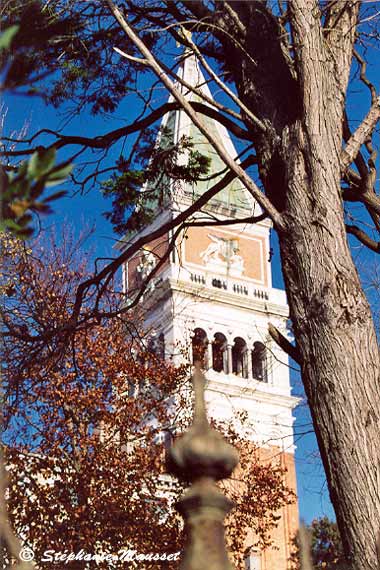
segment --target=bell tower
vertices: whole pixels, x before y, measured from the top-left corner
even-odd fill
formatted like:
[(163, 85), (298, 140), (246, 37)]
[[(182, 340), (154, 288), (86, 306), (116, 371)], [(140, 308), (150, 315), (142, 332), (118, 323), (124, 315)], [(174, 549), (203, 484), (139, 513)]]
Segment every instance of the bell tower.
[[(206, 395), (209, 414), (218, 419), (230, 419), (236, 410), (246, 410), (251, 426), (246, 438), (262, 447), (263, 459), (277, 458), (287, 470), (285, 483), (296, 491), (292, 411), (298, 401), (291, 393), (287, 356), (268, 337), (269, 321), (286, 334), (288, 311), (285, 292), (272, 287), (270, 237), (271, 222), (263, 216), (259, 206), (237, 179), (226, 185), (206, 204), (189, 218), (187, 225), (175, 239), (172, 231), (151, 242), (124, 266), (124, 282), (127, 295), (133, 295), (155, 267), (159, 266), (149, 283), (140, 304), (144, 311), (146, 328), (165, 355), (179, 360), (184, 357), (180, 349), (185, 347), (191, 360), (201, 360), (208, 380)], [(157, 206), (156, 218), (143, 232), (128, 238), (128, 243), (144, 234), (149, 234), (188, 208), (226, 175), (225, 165), (206, 139), (182, 110), (171, 111), (164, 117), (159, 145), (177, 144), (183, 136), (192, 140), (194, 149), (209, 159), (209, 174), (195, 184), (169, 184), (163, 206)], [(247, 563), (252, 570), (284, 570), (289, 568), (291, 541), (298, 527), (297, 504), (282, 509), (280, 522), (273, 534), (276, 550), (268, 550), (261, 554), (253, 553)], [(185, 56), (178, 73), (186, 84), (197, 87), (211, 100), (212, 96), (194, 57)], [(208, 128), (234, 158), (238, 155), (225, 127), (211, 119), (206, 119)], [(181, 89), (191, 101), (197, 101), (198, 96), (182, 85)], [(169, 247), (175, 241), (175, 248)]]

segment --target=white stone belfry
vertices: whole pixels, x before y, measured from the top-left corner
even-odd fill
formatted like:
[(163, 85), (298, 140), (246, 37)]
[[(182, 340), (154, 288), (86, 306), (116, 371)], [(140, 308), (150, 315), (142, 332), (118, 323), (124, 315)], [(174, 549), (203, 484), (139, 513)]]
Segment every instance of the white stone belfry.
[[(268, 337), (268, 325), (269, 321), (286, 335), (288, 315), (288, 308), (284, 291), (272, 287), (269, 232), (272, 224), (266, 219), (255, 224), (238, 221), (263, 212), (239, 181), (235, 180), (222, 189), (201, 211), (191, 217), (193, 224), (186, 228), (176, 240), (176, 245), (155, 276), (154, 285), (143, 297), (146, 328), (156, 335), (163, 335), (166, 355), (181, 361), (184, 350), (189, 359), (201, 359), (208, 382), (206, 396), (209, 414), (218, 419), (232, 419), (238, 411), (244, 410), (249, 417), (245, 437), (266, 449), (274, 449), (287, 455), (294, 472), (293, 409), (298, 401), (291, 393), (288, 358)], [(225, 165), (207, 140), (190, 121), (183, 110), (170, 112), (162, 122), (173, 143), (177, 143), (182, 136), (191, 137), (195, 150), (210, 159), (210, 175), (195, 184), (168, 183), (166, 198), (150, 226), (134, 237), (128, 236), (128, 242), (154, 230), (186, 209), (225, 175)], [(194, 57), (189, 55), (182, 62), (179, 75), (186, 83), (198, 88), (211, 99), (211, 93)], [(139, 272), (148, 266), (143, 252), (128, 262), (124, 269), (124, 281), (127, 293), (135, 291), (138, 285)], [(213, 119), (205, 119), (209, 131), (222, 142), (228, 153), (234, 158), (238, 155), (227, 130)], [(168, 233), (147, 245), (149, 251), (158, 259), (164, 257), (173, 234)], [(199, 100), (199, 96), (182, 85), (181, 90), (191, 100)], [(214, 225), (216, 219), (221, 221), (235, 219), (235, 225)], [(295, 474), (291, 484), (295, 486)], [(186, 161), (186, 155), (179, 160)]]

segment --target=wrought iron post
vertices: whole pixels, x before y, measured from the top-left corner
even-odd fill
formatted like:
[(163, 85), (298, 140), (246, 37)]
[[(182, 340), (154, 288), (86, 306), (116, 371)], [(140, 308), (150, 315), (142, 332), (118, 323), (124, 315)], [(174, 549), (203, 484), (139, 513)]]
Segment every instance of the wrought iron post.
[(205, 378), (197, 362), (192, 379), (195, 398), (193, 423), (191, 427), (174, 445), (169, 452), (168, 463), (168, 470), (179, 478), (193, 484), (175, 506), (185, 520), (186, 543), (181, 563), (181, 570), (232, 570), (228, 557), (225, 544), (223, 520), (234, 504), (222, 494), (215, 484), (216, 481), (229, 477), (238, 462), (238, 455), (236, 450), (215, 430), (211, 428), (207, 419), (204, 395), (205, 385)]

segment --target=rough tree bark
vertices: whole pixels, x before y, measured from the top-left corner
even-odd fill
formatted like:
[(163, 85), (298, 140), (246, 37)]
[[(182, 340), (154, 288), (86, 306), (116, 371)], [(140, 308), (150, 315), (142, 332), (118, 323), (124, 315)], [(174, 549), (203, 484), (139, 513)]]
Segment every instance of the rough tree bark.
[[(319, 23), (306, 8), (306, 3), (295, 1), (293, 22), (296, 41), (300, 42), (298, 73), (304, 103), (302, 125), (294, 127), (295, 145), (291, 144), (284, 154), (289, 170), (286, 212), (288, 231), (280, 237), (282, 262), (296, 340), (303, 355), (302, 375), (329, 484), (330, 495), (335, 509), (346, 553), (356, 569), (377, 568), (376, 537), (380, 527), (380, 459), (379, 432), (380, 410), (379, 357), (378, 347), (370, 310), (348, 247), (341, 199), (340, 166), (344, 98), (350, 66), (343, 58), (350, 54), (349, 46), (342, 45), (342, 59), (334, 58), (323, 44)], [(341, 33), (346, 35), (344, 41), (350, 45), (356, 17), (354, 5)], [(335, 78), (337, 61), (341, 74)]]
[[(309, 189), (318, 189), (318, 198), (314, 205), (305, 191), (305, 166), (301, 160), (291, 182), (291, 197), (288, 203), (288, 230), (280, 238), (283, 269), (295, 337), (301, 354), (306, 355), (302, 363), (302, 376), (329, 485), (330, 494), (336, 513), (346, 553), (358, 569), (377, 568), (375, 543), (380, 524), (380, 464), (379, 429), (380, 406), (379, 362), (378, 347), (370, 310), (348, 249), (341, 213), (342, 208), (336, 189), (329, 184), (327, 168), (334, 162), (326, 156), (323, 164), (314, 164)], [(323, 217), (314, 210), (328, 204)]]
[[(282, 265), (296, 342), (303, 358), (301, 365), (303, 380), (335, 510), (347, 557), (356, 570), (377, 569), (376, 536), (380, 528), (380, 457), (379, 434), (380, 412), (379, 352), (370, 309), (362, 288), (347, 242), (341, 193), (341, 147), (344, 106), (359, 3), (353, 2), (342, 12), (342, 3), (337, 2), (337, 11), (329, 15), (336, 37), (330, 46), (321, 26), (317, 3), (305, 0), (294, 0), (289, 4), (293, 37), (296, 46), (294, 74), (283, 56), (267, 48), (278, 33), (277, 23), (258, 5), (249, 7), (240, 2), (232, 4), (251, 37), (251, 54), (256, 66), (246, 60), (235, 74), (240, 97), (262, 121), (271, 121), (266, 133), (255, 132), (261, 177), (268, 196), (282, 213), (286, 228), (279, 231)], [(288, 96), (279, 101), (284, 88)], [(265, 66), (267, 71), (265, 76), (259, 76)], [(267, 74), (270, 59), (272, 75)]]

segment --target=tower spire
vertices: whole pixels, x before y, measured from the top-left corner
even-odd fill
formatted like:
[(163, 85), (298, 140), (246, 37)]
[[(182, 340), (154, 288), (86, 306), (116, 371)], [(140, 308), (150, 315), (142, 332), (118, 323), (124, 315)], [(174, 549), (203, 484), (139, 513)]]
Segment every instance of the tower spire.
[[(228, 508), (227, 502), (212, 491), (214, 480), (220, 478), (219, 471), (214, 471), (214, 462), (218, 465), (222, 475), (233, 461), (228, 453), (226, 458), (218, 442), (205, 426), (203, 392), (210, 417), (220, 421), (235, 421), (236, 410), (243, 410), (248, 419), (242, 430), (248, 445), (262, 445), (260, 453), (265, 461), (283, 452), (288, 474), (288, 485), (295, 489), (295, 479), (292, 411), (298, 400), (291, 395), (290, 381), (286, 358), (268, 338), (269, 321), (279, 330), (285, 330), (289, 313), (284, 292), (272, 287), (269, 238), (270, 222), (265, 219), (255, 224), (248, 222), (250, 216), (262, 212), (246, 189), (235, 179), (219, 191), (192, 219), (176, 238), (174, 252), (169, 252), (175, 238), (169, 232), (145, 246), (160, 263), (152, 277), (152, 286), (141, 305), (144, 311), (146, 329), (162, 337), (165, 352), (176, 364), (181, 362), (182, 348), (188, 347), (189, 360), (198, 361), (207, 372), (207, 386), (198, 370), (194, 378), (199, 420), (195, 419), (195, 426), (176, 444), (171, 453), (175, 472), (196, 474), (193, 485), (179, 506), (191, 535), (198, 520), (206, 520), (209, 529), (222, 541), (222, 519)], [(167, 114), (163, 123), (165, 134), (159, 143), (163, 149), (175, 146), (184, 135), (193, 142), (192, 150), (209, 158), (209, 174), (193, 182), (165, 179), (167, 200), (157, 204), (157, 214), (146, 232), (162, 225), (171, 213), (185, 210), (200, 196), (222, 181), (227, 168), (209, 141), (191, 121), (183, 110), (177, 108)], [(287, 570), (290, 539), (297, 528), (297, 509), (296, 505), (287, 507), (276, 531), (275, 543), (278, 550), (274, 553), (252, 553), (249, 564), (251, 570), (262, 560), (266, 569)], [(202, 93), (213, 99), (209, 87), (191, 43), (187, 42), (190, 48), (183, 51), (178, 73), (178, 87), (190, 102), (202, 101)], [(228, 130), (204, 110), (203, 118), (208, 130), (236, 161), (237, 153)], [(127, 287), (133, 293), (141, 284), (139, 269), (141, 262), (152, 273), (146, 255), (142, 252), (129, 261), (125, 271)], [(204, 539), (196, 542), (201, 562), (199, 567), (189, 567), (187, 556), (182, 570), (198, 570), (208, 564), (208, 545)], [(228, 570), (226, 559), (222, 554), (210, 569)], [(209, 524), (207, 517), (216, 512), (217, 519)], [(210, 466), (207, 462), (212, 448), (214, 460)], [(285, 448), (279, 448), (278, 442), (284, 442)], [(197, 87), (198, 94), (188, 87)]]

